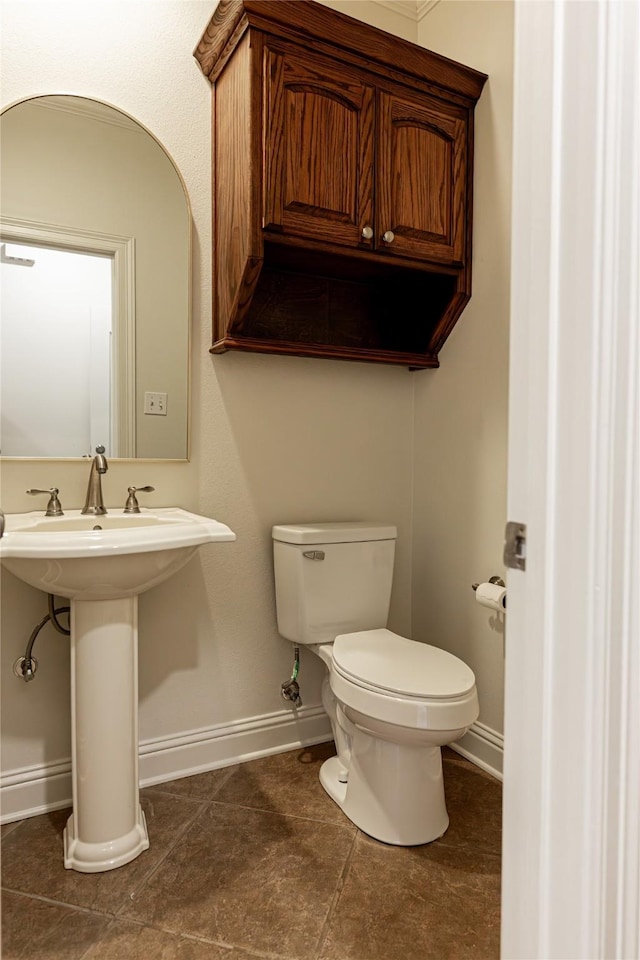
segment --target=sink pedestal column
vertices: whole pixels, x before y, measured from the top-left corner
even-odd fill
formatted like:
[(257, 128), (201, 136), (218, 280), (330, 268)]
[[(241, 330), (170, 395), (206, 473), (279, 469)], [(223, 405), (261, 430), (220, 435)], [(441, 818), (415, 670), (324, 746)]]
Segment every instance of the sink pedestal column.
[(137, 596), (106, 600), (71, 600), (71, 700), (73, 811), (64, 830), (64, 864), (66, 868), (89, 873), (106, 871), (124, 865), (149, 847), (145, 818), (139, 802), (138, 759), (138, 711)]

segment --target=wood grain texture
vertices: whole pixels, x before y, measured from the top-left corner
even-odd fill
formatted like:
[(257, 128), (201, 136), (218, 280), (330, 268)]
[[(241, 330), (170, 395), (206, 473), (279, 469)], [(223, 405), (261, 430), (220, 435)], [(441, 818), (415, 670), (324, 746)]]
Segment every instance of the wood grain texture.
[(476, 102), (487, 78), (485, 74), (411, 43), (311, 0), (243, 0), (244, 13), (252, 26), (270, 32), (280, 33), (283, 28), (297, 35), (298, 40), (306, 40), (312, 49), (314, 39), (327, 41), (338, 51), (347, 50), (356, 54), (373, 69), (382, 70), (384, 75), (388, 75), (388, 69), (400, 65), (403, 73), (456, 92)]
[(374, 92), (358, 72), (325, 58), (303, 58), (290, 50), (270, 44), (265, 59), (266, 110), (265, 119), (265, 178), (264, 227), (302, 236), (309, 236), (335, 243), (360, 244), (363, 226), (373, 223), (373, 158)]
[(240, 286), (244, 278), (247, 262), (251, 258), (260, 260), (261, 250), (252, 249), (252, 225), (258, 214), (254, 207), (254, 196), (251, 164), (253, 115), (251, 89), (251, 50), (248, 34), (236, 49), (235, 54), (215, 86), (214, 189), (214, 273), (215, 293), (214, 340), (223, 336), (232, 320)]
[[(206, 76), (211, 77), (215, 67), (219, 72), (220, 65), (219, 61), (230, 39), (235, 36), (235, 42), (239, 39), (236, 34), (237, 28), (244, 15), (244, 8), (241, 0), (220, 0), (209, 23), (193, 54), (198, 61), (203, 72)], [(235, 44), (228, 44), (234, 48)]]
[(244, 313), (242, 322), (235, 322), (227, 335), (235, 337), (248, 337), (277, 345), (282, 341), (320, 344), (357, 349), (391, 351), (403, 354), (431, 353), (430, 344), (441, 317), (456, 290), (456, 277), (390, 268), (377, 270), (373, 276), (335, 276), (323, 265), (310, 263), (308, 271), (292, 271), (268, 256), (254, 290), (250, 310)]
[[(470, 294), (463, 289), (458, 289), (450, 299), (431, 335), (428, 347), (429, 352), (438, 354), (459, 318), (470, 298)], [(465, 276), (461, 274), (459, 286), (465, 286)]]
[[(487, 76), (308, 0), (222, 0), (194, 54), (214, 88), (214, 266), (215, 306), (212, 353), (231, 349), (400, 364), (415, 370), (438, 366), (437, 355), (471, 296), (473, 149), (473, 109)], [(374, 229), (371, 240), (362, 236), (364, 226)], [(388, 229), (395, 235), (391, 244), (382, 240)]]
[(235, 338), (230, 336), (213, 344), (210, 353), (218, 354), (233, 350), (258, 353), (283, 355), (366, 362), (405, 366), (413, 370), (437, 368), (440, 363), (436, 355), (426, 354), (399, 353), (395, 351), (369, 350), (359, 348), (351, 349), (323, 343), (301, 343), (297, 341), (280, 341), (262, 340), (249, 337)]
[(467, 153), (466, 116), (457, 108), (415, 94), (381, 91), (379, 97), (378, 130), (378, 150), (376, 158), (376, 230), (377, 246), (382, 245), (379, 239), (388, 229), (394, 232), (396, 238), (387, 248), (391, 255), (443, 262), (462, 266), (465, 260), (467, 203), (466, 158)]

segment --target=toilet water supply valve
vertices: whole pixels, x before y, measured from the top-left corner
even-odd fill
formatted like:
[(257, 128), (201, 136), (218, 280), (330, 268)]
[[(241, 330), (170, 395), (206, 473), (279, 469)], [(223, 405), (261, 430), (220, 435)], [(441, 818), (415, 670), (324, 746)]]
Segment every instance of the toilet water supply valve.
[(292, 701), (295, 707), (302, 707), (302, 702), (297, 678), (299, 671), (300, 660), (299, 655), (299, 646), (294, 646), (294, 665), (290, 679), (282, 683), (281, 688), (281, 695), (284, 700)]

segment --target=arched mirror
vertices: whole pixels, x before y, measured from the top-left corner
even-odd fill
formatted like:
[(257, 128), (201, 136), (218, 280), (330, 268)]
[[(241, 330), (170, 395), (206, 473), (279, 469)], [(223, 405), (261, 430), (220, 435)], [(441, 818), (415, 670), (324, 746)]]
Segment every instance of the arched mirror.
[(124, 113), (99, 101), (64, 95), (32, 98), (9, 108), (0, 117), (0, 366), (0, 454), (4, 457), (90, 457), (99, 443), (111, 458), (187, 459), (190, 298), (190, 211), (183, 183), (171, 159), (151, 134)]

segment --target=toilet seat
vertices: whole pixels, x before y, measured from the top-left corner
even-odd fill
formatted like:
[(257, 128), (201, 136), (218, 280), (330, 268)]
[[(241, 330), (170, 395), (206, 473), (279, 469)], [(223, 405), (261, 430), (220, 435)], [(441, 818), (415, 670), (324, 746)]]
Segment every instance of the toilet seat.
[(376, 720), (403, 727), (428, 730), (457, 730), (468, 727), (477, 719), (479, 708), (474, 674), (465, 663), (446, 651), (404, 638), (385, 629), (376, 629), (337, 636), (333, 644), (329, 681), (332, 691), (340, 703)]
[(420, 700), (436, 700), (457, 698), (469, 692), (475, 685), (475, 677), (468, 665), (455, 656), (440, 648), (403, 637), (387, 629), (375, 629), (336, 636), (333, 646), (333, 661), (335, 669), (346, 679), (369, 690), (382, 694)]

